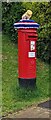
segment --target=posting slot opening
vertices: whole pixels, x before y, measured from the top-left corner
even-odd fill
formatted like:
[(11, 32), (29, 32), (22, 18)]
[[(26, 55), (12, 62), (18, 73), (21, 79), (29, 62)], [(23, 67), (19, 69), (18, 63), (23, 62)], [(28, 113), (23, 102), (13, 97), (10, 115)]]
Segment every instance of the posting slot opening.
[(30, 35), (27, 37), (32, 38), (36, 38), (38, 36), (30, 36)]

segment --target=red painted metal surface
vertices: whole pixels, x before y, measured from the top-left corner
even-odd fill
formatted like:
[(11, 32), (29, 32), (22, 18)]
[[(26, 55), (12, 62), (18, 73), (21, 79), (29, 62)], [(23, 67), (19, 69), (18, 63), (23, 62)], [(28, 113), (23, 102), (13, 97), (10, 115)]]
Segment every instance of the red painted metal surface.
[[(36, 78), (36, 42), (38, 37), (37, 32), (37, 30), (33, 28), (29, 29), (18, 29), (18, 77), (21, 78), (31, 79), (32, 78)], [(33, 43), (33, 47), (32, 49), (32, 45)]]

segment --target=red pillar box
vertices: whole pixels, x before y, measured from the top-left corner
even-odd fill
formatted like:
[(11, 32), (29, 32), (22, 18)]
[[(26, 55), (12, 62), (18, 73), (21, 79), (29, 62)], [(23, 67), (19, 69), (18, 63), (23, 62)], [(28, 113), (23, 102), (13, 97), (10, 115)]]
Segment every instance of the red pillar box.
[(25, 87), (30, 86), (31, 87), (32, 85), (32, 87), (36, 85), (36, 42), (38, 38), (37, 29), (39, 26), (40, 25), (36, 23), (32, 20), (24, 20), (17, 23), (14, 23), (14, 28), (17, 29), (18, 29), (18, 72), (19, 70), (18, 74), (19, 82), (20, 86), (27, 86)]

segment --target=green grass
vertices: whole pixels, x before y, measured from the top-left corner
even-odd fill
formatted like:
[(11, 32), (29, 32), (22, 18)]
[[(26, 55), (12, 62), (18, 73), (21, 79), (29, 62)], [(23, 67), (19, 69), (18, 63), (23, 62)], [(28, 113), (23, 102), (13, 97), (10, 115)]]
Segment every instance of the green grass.
[(22, 88), (22, 90), (19, 86), (18, 81), (18, 54), (17, 56), (18, 52), (17, 45), (12, 42), (10, 42), (10, 38), (4, 35), (3, 34), (3, 39), (2, 37), (3, 43), (2, 41), (3, 45), (3, 51), (2, 60), (3, 58), (2, 62), (3, 60), (2, 71), (2, 81), (3, 79), (2, 85), (3, 95), (2, 100), (3, 98), (2, 103), (2, 110), (3, 114), (5, 114), (11, 111), (19, 110), (24, 108), (33, 104), (37, 104), (39, 101), (46, 100), (49, 98), (49, 66), (50, 65), (46, 64), (39, 59), (37, 59), (37, 81), (36, 79), (37, 88), (35, 90), (29, 89), (25, 90), (27, 89)]

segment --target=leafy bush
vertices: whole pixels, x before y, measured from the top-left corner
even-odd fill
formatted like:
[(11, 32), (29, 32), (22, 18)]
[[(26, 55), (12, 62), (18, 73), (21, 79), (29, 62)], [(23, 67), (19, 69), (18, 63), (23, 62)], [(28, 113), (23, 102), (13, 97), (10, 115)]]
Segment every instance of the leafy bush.
[(4, 2), (3, 4), (2, 2), (2, 28), (4, 33), (10, 35), (12, 40), (17, 41), (17, 34), (15, 30), (14, 29), (13, 23), (14, 25), (14, 23), (19, 21), (20, 20), (23, 13), (24, 13), (24, 9), (23, 8), (22, 3), (18, 2), (18, 3), (11, 2), (13, 3), (8, 3)]
[(49, 57), (51, 58), (51, 56), (49, 56), (49, 53), (50, 47), (49, 49), (50, 36), (51, 32), (50, 34), (50, 20), (51, 12), (50, 5), (51, 7), (51, 2), (16, 2), (18, 3), (12, 2), (8, 3), (4, 2), (3, 4), (2, 2), (2, 28), (4, 33), (9, 35), (11, 36), (11, 40), (15, 41), (16, 43), (17, 41), (17, 33), (14, 29), (13, 25), (15, 22), (20, 20), (22, 15), (27, 9), (31, 9), (33, 13), (33, 15), (31, 19), (35, 20), (36, 22), (40, 24), (40, 27), (38, 31), (38, 38), (37, 45), (37, 49), (38, 53), (37, 51), (37, 56), (44, 60), (49, 62)]

